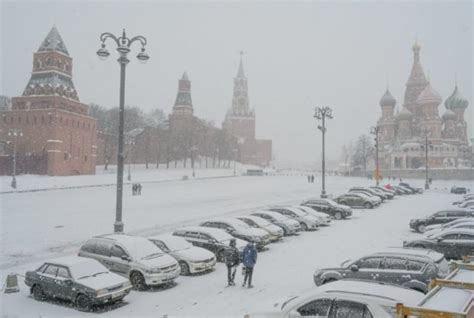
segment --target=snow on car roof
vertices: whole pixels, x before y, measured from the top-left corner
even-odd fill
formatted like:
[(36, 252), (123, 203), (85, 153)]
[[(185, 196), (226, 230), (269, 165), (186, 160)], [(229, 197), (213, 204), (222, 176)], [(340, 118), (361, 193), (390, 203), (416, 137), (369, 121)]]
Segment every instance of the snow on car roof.
[(244, 222), (236, 218), (229, 217), (227, 218), (214, 218), (207, 221), (212, 222), (220, 222), (229, 224), (236, 227), (243, 227), (248, 228), (249, 226)]
[(177, 229), (179, 231), (183, 231), (198, 232), (207, 234), (211, 236), (220, 241), (223, 241), (232, 239), (233, 237), (223, 230), (209, 227), (199, 226), (189, 226)]
[(170, 241), (178, 242), (178, 241), (180, 242), (186, 239), (183, 238), (178, 236), (171, 235), (173, 234), (170, 233), (166, 233), (168, 234), (163, 234), (151, 236), (148, 237), (148, 239), (155, 240), (163, 241), (166, 245), (166, 242), (172, 242)]
[(378, 282), (354, 280), (341, 280), (325, 284), (307, 293), (308, 296), (322, 293), (320, 292), (328, 293), (343, 292), (341, 293), (360, 294), (367, 297), (388, 299), (397, 302), (401, 302), (405, 304), (415, 304), (423, 299), (424, 295), (423, 293), (399, 286)]
[(419, 256), (428, 257), (432, 259), (432, 260), (436, 262), (444, 258), (444, 255), (433, 250), (420, 248), (400, 247), (390, 247), (385, 250), (375, 253), (378, 254), (385, 254), (389, 253), (391, 254), (408, 255)]
[(286, 220), (287, 218), (281, 214), (276, 212), (270, 211), (260, 210), (253, 213), (264, 214), (265, 214), (270, 216), (277, 220)]
[(126, 250), (130, 253), (132, 257), (136, 259), (140, 259), (149, 255), (160, 253), (164, 253), (162, 250), (146, 238), (142, 237), (123, 234), (110, 234), (108, 235), (100, 236), (97, 238), (111, 239), (116, 241), (125, 247)]
[(462, 228), (448, 228), (444, 230), (443, 230), (435, 235), (437, 236), (449, 234), (467, 234), (474, 235), (474, 229)]
[(241, 219), (239, 218), (247, 219), (251, 220), (260, 225), (271, 225), (271, 223), (265, 219), (258, 216), (252, 215), (245, 215), (243, 216), (238, 216), (237, 218)]
[(62, 257), (51, 259), (44, 262), (48, 263), (60, 265), (68, 267), (70, 266), (79, 265), (90, 263), (92, 262), (96, 263), (98, 262), (93, 259), (84, 257), (76, 256), (64, 256), (66, 257)]
[(88, 276), (100, 272), (108, 272), (110, 271), (101, 264), (101, 263), (94, 259), (84, 257), (76, 256), (68, 256), (49, 260), (44, 263), (47, 263), (61, 265), (69, 268), (71, 274), (76, 280), (84, 276)]

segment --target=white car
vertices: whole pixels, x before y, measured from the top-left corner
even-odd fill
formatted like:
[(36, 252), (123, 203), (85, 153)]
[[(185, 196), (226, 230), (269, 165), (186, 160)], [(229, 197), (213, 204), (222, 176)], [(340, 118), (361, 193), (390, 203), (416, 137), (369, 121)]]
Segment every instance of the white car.
[(257, 216), (246, 215), (244, 216), (239, 216), (236, 218), (244, 222), (249, 226), (262, 229), (266, 231), (270, 234), (270, 240), (273, 242), (279, 240), (284, 236), (284, 232), (282, 228), (269, 222), (269, 221)]
[(290, 207), (272, 207), (267, 210), (273, 211), (294, 219), (299, 222), (303, 231), (308, 231), (315, 230), (319, 227), (319, 222), (317, 218), (312, 215), (302, 211), (296, 208)]
[(111, 234), (92, 238), (82, 245), (79, 252), (79, 256), (96, 259), (111, 271), (123, 276), (129, 278), (135, 289), (142, 290), (147, 286), (152, 285), (160, 285), (172, 282), (180, 275), (180, 268), (177, 261), (172, 257), (168, 255), (146, 238), (122, 234)]
[(169, 234), (165, 235), (152, 236), (147, 238), (162, 250), (178, 260), (181, 270), (181, 275), (187, 275), (212, 270), (215, 266), (216, 262), (216, 258), (214, 254), (206, 249), (194, 246), (183, 238)]
[(444, 223), (441, 227), (429, 230), (424, 230), (426, 231), (422, 234), (428, 237), (442, 232), (448, 229), (474, 229), (474, 218), (471, 218), (471, 220), (462, 222), (458, 222), (454, 224), (449, 224), (453, 222), (445, 224)]
[(369, 195), (366, 193), (365, 192), (351, 191), (350, 194), (356, 195), (370, 201), (374, 206), (380, 205), (382, 202), (382, 200), (378, 197), (371, 195)]
[(313, 317), (337, 317), (360, 318), (393, 318), (396, 313), (395, 307), (397, 303), (402, 303), (409, 306), (414, 306), (423, 299), (424, 294), (420, 292), (405, 288), (388, 284), (365, 281), (347, 280), (342, 280), (329, 283), (314, 289), (302, 295), (290, 298), (284, 302), (272, 311), (245, 315), (245, 318), (266, 318), (275, 317), (290, 318), (310, 316)]
[(265, 231), (261, 229), (257, 228), (253, 228), (248, 225), (244, 222), (236, 218), (226, 217), (228, 218), (215, 218), (201, 223), (200, 226), (207, 227), (215, 228), (223, 230), (231, 235), (235, 237), (246, 241), (251, 242), (256, 244), (257, 249), (263, 249), (270, 241), (270, 235)]
[(472, 221), (474, 221), (474, 218), (470, 217), (466, 217), (468, 218), (462, 218), (456, 219), (447, 223), (435, 224), (429, 225), (424, 228), (424, 233), (427, 231), (436, 230), (438, 229), (451, 227), (451, 226), (456, 224), (461, 223)]
[(474, 200), (470, 200), (472, 199), (465, 201), (460, 204), (456, 205), (460, 208), (462, 208), (473, 209), (474, 207)]
[(296, 206), (294, 207), (316, 217), (317, 218), (320, 225), (321, 226), (328, 226), (332, 219), (328, 214), (320, 212), (318, 212), (311, 208), (306, 206), (303, 206), (299, 205), (301, 206)]
[(297, 232), (301, 231), (300, 223), (279, 213), (274, 212), (270, 211), (260, 210), (251, 214), (265, 219), (282, 228), (285, 236), (296, 234)]

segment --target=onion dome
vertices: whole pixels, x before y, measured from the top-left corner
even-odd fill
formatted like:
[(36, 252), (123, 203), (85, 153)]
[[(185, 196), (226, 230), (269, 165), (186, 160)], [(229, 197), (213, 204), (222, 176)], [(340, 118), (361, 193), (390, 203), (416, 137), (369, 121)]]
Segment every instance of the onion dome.
[(396, 101), (395, 99), (388, 89), (386, 91), (380, 100), (380, 106), (383, 107), (388, 106), (393, 107), (396, 105)]
[(468, 102), (459, 92), (457, 85), (456, 85), (454, 90), (452, 94), (446, 99), (445, 103), (445, 107), (448, 109), (454, 109), (459, 108), (463, 109), (467, 108), (469, 103)]
[(457, 116), (456, 115), (452, 110), (449, 109), (448, 108), (442, 116), (442, 119), (445, 120), (455, 120)]
[(425, 89), (421, 92), (417, 99), (417, 103), (420, 104), (438, 104), (442, 102), (442, 98), (439, 94), (439, 93), (435, 91), (432, 87), (430, 83), (429, 82)]
[(404, 106), (403, 106), (401, 111), (398, 113), (397, 118), (400, 120), (408, 120), (412, 118), (413, 114)]

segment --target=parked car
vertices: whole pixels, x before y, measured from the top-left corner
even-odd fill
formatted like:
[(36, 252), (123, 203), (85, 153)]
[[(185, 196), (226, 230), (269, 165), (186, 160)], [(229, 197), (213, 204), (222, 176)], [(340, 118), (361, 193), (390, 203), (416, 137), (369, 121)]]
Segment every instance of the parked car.
[(345, 279), (360, 279), (386, 282), (406, 287), (426, 293), (433, 278), (443, 278), (445, 275), (439, 269), (435, 262), (426, 256), (412, 255), (408, 253), (380, 252), (366, 255), (354, 261), (348, 260), (342, 263), (340, 267), (320, 269), (315, 272), (313, 277), (314, 281), (317, 286), (336, 280)]
[(391, 186), (393, 190), (395, 190), (398, 195), (405, 195), (412, 194), (412, 191), (400, 186), (392, 185), (394, 186)]
[(409, 189), (413, 191), (415, 193), (423, 193), (423, 188), (418, 187), (414, 187), (407, 183), (403, 182), (399, 183), (399, 185)]
[(231, 238), (236, 240), (236, 246), (240, 253), (242, 253), (244, 248), (247, 244), (247, 242), (239, 239), (236, 239), (226, 232), (222, 230), (209, 227), (193, 226), (189, 226), (178, 229), (173, 232), (174, 236), (182, 237), (195, 246), (204, 248), (214, 253), (218, 261), (224, 261), (224, 255), (226, 250), (230, 248), (229, 245)]
[(399, 184), (398, 187), (402, 189), (408, 193), (406, 194), (416, 194), (416, 190), (415, 190), (411, 188), (409, 188)]
[(349, 193), (354, 192), (361, 192), (366, 194), (370, 196), (374, 196), (380, 198), (382, 202), (388, 199), (388, 195), (385, 195), (385, 194), (370, 188), (364, 187), (353, 187), (349, 189)]
[(338, 196), (333, 200), (339, 204), (341, 204), (346, 205), (352, 208), (373, 208), (377, 206), (377, 202), (375, 202), (370, 198), (364, 195), (359, 194), (359, 193), (352, 192), (350, 193), (345, 194)]
[(466, 194), (467, 192), (467, 188), (465, 187), (454, 186), (452, 187), (450, 192), (454, 194)]
[(373, 195), (366, 192), (361, 192), (356, 191), (352, 192), (349, 192), (350, 195), (352, 193), (358, 195), (362, 197), (368, 198), (375, 206), (379, 206), (383, 201), (380, 197), (376, 196)]
[(259, 228), (263, 230), (267, 231), (270, 236), (270, 241), (272, 242), (280, 240), (284, 235), (284, 232), (282, 228), (278, 226), (273, 224), (267, 220), (263, 218), (256, 216), (248, 215), (244, 215), (246, 216), (240, 216), (236, 218), (244, 222), (248, 225), (255, 228)]
[(79, 252), (79, 256), (91, 258), (100, 262), (111, 271), (123, 276), (129, 278), (134, 288), (138, 290), (142, 290), (147, 286), (154, 286), (166, 284), (174, 281), (180, 275), (180, 268), (177, 261), (172, 257), (168, 255), (146, 238), (122, 234), (111, 234), (92, 238), (82, 245)]
[(385, 193), (387, 193), (391, 195), (393, 199), (397, 194), (395, 190), (389, 189), (385, 187), (379, 186), (374, 186), (369, 188), (378, 189), (384, 192)]
[(381, 187), (373, 186), (368, 187), (372, 190), (384, 195), (385, 195), (386, 198), (390, 200), (394, 198), (396, 193), (390, 190), (385, 189)]
[(474, 200), (474, 194), (468, 194), (470, 195), (466, 195), (460, 200), (455, 201), (451, 204), (455, 205), (458, 205), (464, 203), (464, 202)]
[(461, 223), (470, 222), (474, 221), (474, 218), (466, 217), (468, 218), (462, 218), (456, 219), (452, 221), (446, 223), (436, 224), (430, 225), (425, 227), (425, 235), (428, 231), (435, 230), (443, 230), (451, 227), (457, 224)]
[(450, 229), (474, 229), (474, 218), (470, 218), (472, 219), (469, 221), (460, 222), (453, 224), (451, 223), (455, 222), (455, 221), (443, 224), (440, 228), (433, 229), (429, 230), (425, 229), (424, 235), (426, 236), (430, 236), (444, 231)]
[(201, 223), (200, 226), (220, 229), (225, 231), (229, 234), (235, 237), (246, 241), (251, 242), (256, 244), (257, 249), (262, 250), (270, 241), (270, 235), (265, 231), (257, 228), (253, 228), (248, 225), (244, 222), (235, 218), (228, 217), (230, 218), (217, 218), (207, 221)]
[(314, 216), (318, 219), (320, 226), (328, 226), (330, 223), (332, 219), (333, 218), (329, 215), (325, 213), (321, 212), (319, 212), (308, 206), (299, 205), (294, 207), (301, 210)]
[(337, 202), (333, 200), (329, 199), (309, 199), (300, 205), (309, 207), (318, 212), (325, 213), (336, 219), (342, 219), (350, 217), (352, 214), (352, 210), (350, 206), (341, 204), (341, 202)]
[(260, 217), (269, 221), (278, 226), (282, 228), (284, 232), (284, 236), (287, 236), (297, 234), (297, 232), (301, 231), (300, 223), (296, 221), (280, 214), (275, 212), (269, 211), (260, 210), (253, 213), (251, 215)]
[(181, 275), (188, 275), (213, 270), (216, 263), (216, 258), (213, 253), (203, 248), (194, 246), (183, 238), (168, 234), (164, 235), (152, 236), (147, 238), (162, 250), (170, 255), (177, 260), (180, 266)]
[(459, 208), (463, 208), (470, 209), (474, 208), (474, 200), (468, 200), (458, 205)]
[(247, 318), (263, 318), (276, 317), (289, 318), (309, 316), (314, 317), (325, 317), (336, 318), (340, 317), (349, 318), (394, 318), (395, 308), (397, 303), (414, 306), (424, 298), (424, 294), (420, 292), (394, 285), (378, 282), (351, 280), (343, 280), (332, 282), (309, 291), (299, 296), (294, 296), (289, 298), (281, 304), (277, 303), (272, 311), (244, 315)]
[(474, 252), (474, 230), (470, 229), (449, 229), (439, 233), (413, 240), (404, 242), (403, 245), (409, 247), (428, 248), (444, 254), (446, 258), (461, 259), (463, 256), (470, 255)]
[(77, 309), (83, 311), (89, 311), (95, 305), (118, 302), (128, 295), (132, 287), (129, 280), (111, 272), (96, 260), (75, 256), (69, 256), (50, 260), (44, 263), (34, 271), (27, 271), (25, 277), (25, 284), (30, 287), (30, 291), (35, 300), (42, 301), (49, 297), (54, 298), (59, 298), (73, 302)]
[(308, 231), (315, 230), (319, 227), (319, 222), (317, 218), (307, 213), (295, 208), (291, 207), (272, 207), (267, 209), (270, 211), (273, 211), (294, 219), (299, 222), (301, 227), (302, 231)]
[(427, 217), (419, 219), (414, 219), (410, 220), (410, 228), (421, 233), (425, 231), (426, 226), (436, 224), (442, 224), (450, 222), (460, 218), (474, 217), (474, 211), (470, 211), (465, 209), (449, 209), (445, 210), (439, 211)]

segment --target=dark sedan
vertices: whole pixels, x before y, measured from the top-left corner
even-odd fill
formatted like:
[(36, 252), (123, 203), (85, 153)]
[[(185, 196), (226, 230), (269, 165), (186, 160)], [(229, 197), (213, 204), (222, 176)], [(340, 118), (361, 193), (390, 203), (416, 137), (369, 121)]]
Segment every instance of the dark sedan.
[(122, 300), (131, 290), (132, 286), (129, 280), (111, 272), (96, 260), (76, 256), (60, 258), (48, 261), (35, 270), (26, 272), (25, 279), (25, 284), (30, 287), (30, 290), (35, 300), (42, 301), (49, 297), (54, 298), (59, 298), (73, 302), (77, 309), (83, 311), (89, 311), (93, 305), (117, 302)]
[(457, 259), (462, 259), (463, 256), (472, 255), (474, 252), (474, 230), (470, 229), (453, 229), (437, 233), (433, 235), (410, 241), (404, 241), (404, 247), (410, 247), (425, 248), (434, 250), (444, 254), (446, 258)]
[(352, 208), (374, 208), (377, 204), (376, 202), (371, 200), (370, 198), (363, 195), (359, 195), (358, 193), (353, 192), (351, 193), (344, 194), (334, 199), (334, 201), (340, 204), (348, 206)]
[(410, 222), (410, 228), (421, 233), (425, 231), (426, 226), (436, 224), (442, 224), (450, 222), (460, 218), (474, 217), (474, 211), (463, 209), (451, 209), (439, 211), (427, 217), (419, 219), (412, 219)]

